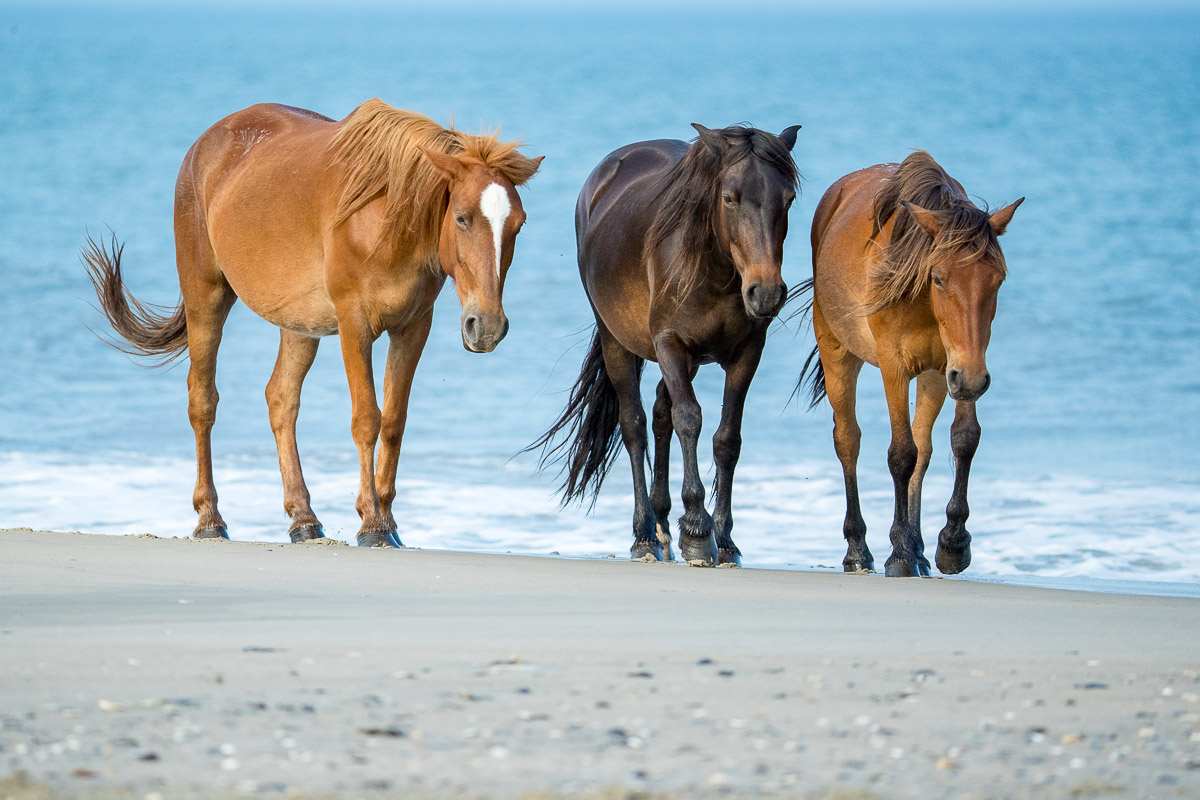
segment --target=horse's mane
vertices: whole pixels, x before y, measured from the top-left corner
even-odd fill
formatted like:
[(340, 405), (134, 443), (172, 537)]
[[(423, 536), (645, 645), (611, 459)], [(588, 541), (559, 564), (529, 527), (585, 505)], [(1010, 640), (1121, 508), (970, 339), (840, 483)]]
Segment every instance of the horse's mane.
[(529, 180), (536, 171), (537, 163), (516, 151), (520, 143), (499, 142), (496, 132), (479, 136), (445, 128), (422, 114), (396, 109), (376, 98), (363, 103), (340, 122), (331, 144), (334, 156), (346, 172), (333, 225), (340, 225), (378, 196), (386, 196), (383, 225), (376, 248), (389, 247), (393, 255), (405, 251), (424, 256), (421, 260), (436, 264), (436, 253), (440, 229), (447, 205), (448, 177), (420, 152), (420, 147), (456, 156), (464, 162), (482, 165), (503, 175), (517, 187)]
[[(889, 218), (895, 215), (890, 241), (870, 276), (871, 290), (867, 313), (875, 313), (894, 304), (920, 296), (929, 286), (935, 261), (950, 253), (966, 249), (972, 258), (986, 259), (1004, 272), (1006, 264), (986, 209), (977, 208), (958, 187), (946, 171), (926, 151), (916, 150), (905, 159), (876, 195), (871, 241), (875, 240)], [(944, 227), (936, 242), (923, 230), (910, 212), (897, 213), (902, 202), (909, 202), (936, 213)]]
[(757, 158), (779, 171), (792, 187), (796, 187), (799, 177), (791, 152), (778, 137), (746, 125), (736, 125), (712, 132), (723, 137), (728, 145), (721, 154), (697, 139), (664, 178), (657, 199), (657, 208), (645, 241), (645, 254), (648, 258), (673, 234), (679, 234), (679, 243), (671, 260), (663, 265), (665, 272), (662, 288), (674, 284), (681, 298), (687, 295), (700, 276), (704, 257), (715, 250), (718, 233), (716, 227), (720, 188), (719, 175), (725, 169), (747, 158)]

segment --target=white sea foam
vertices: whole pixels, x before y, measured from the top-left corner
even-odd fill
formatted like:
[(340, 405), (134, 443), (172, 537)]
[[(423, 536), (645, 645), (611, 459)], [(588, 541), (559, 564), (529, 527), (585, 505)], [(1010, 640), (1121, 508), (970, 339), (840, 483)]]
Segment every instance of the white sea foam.
[[(979, 478), (972, 484), (970, 529), (975, 537), (970, 577), (1060, 578), (1179, 583), (1200, 584), (1200, 487), (1193, 485), (1160, 486), (1047, 475), (1022, 481)], [(432, 469), (419, 458), (403, 467), (395, 513), (404, 543), (421, 548), (584, 556), (625, 555), (630, 542), (632, 499), (616, 474), (590, 514), (574, 507), (560, 510), (544, 481), (531, 477), (525, 463), (510, 463), (505, 470), (479, 461)], [(195, 468), (189, 460), (121, 456), (102, 461), (82, 461), (61, 455), (15, 454), (0, 458), (0, 525), (117, 534), (189, 535), (196, 521), (190, 502)], [(839, 568), (844, 549), (841, 532), (844, 503), (841, 477), (835, 465), (796, 464), (784, 467), (749, 465), (739, 469), (735, 489), (735, 535), (747, 566)], [(225, 462), (215, 468), (222, 510), (234, 539), (285, 542), (287, 528), (278, 473), (272, 465)], [(330, 536), (352, 541), (359, 524), (354, 508), (358, 474), (348, 468), (306, 471), (315, 508)], [(863, 509), (869, 528), (868, 541), (880, 566), (889, 553), (887, 534), (891, 513), (891, 483), (868, 475), (862, 488)], [(927, 481), (924, 528), (931, 554), (950, 489), (947, 478)]]

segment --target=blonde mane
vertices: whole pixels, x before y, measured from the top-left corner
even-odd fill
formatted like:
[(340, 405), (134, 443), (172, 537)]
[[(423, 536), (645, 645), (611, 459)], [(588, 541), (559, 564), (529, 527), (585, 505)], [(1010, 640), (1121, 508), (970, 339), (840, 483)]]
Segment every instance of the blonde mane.
[(370, 99), (359, 106), (341, 122), (330, 144), (335, 158), (344, 170), (342, 192), (332, 224), (341, 225), (375, 198), (386, 196), (384, 218), (376, 249), (387, 248), (393, 257), (403, 251), (436, 265), (438, 239), (448, 200), (449, 178), (422, 154), (419, 147), (455, 156), (469, 165), (476, 164), (501, 174), (516, 186), (522, 185), (536, 172), (537, 163), (516, 151), (520, 142), (499, 142), (496, 132), (478, 136), (444, 128), (424, 115), (397, 109), (377, 99)]
[[(876, 240), (889, 218), (895, 216), (890, 238), (882, 257), (870, 273), (871, 292), (865, 313), (872, 314), (903, 301), (914, 300), (927, 290), (936, 261), (966, 251), (971, 259), (986, 260), (1003, 272), (1007, 267), (996, 235), (990, 224), (988, 211), (975, 206), (955, 184), (950, 175), (925, 151), (917, 150), (908, 156), (885, 183), (875, 198), (872, 243)], [(936, 213), (944, 226), (936, 244), (909, 213), (899, 207), (906, 201)]]

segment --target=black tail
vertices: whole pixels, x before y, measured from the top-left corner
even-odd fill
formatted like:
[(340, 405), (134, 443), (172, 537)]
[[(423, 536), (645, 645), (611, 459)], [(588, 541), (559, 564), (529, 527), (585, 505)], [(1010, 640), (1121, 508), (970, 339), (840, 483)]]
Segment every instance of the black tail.
[[(618, 397), (606, 371), (598, 330), (593, 336), (590, 348), (564, 411), (543, 436), (522, 451), (543, 450), (538, 468), (545, 468), (549, 463), (562, 462), (561, 470), (565, 477), (559, 489), (563, 505), (590, 495), (593, 503), (606, 475), (617, 457), (620, 442)], [(554, 440), (564, 432), (567, 436), (555, 444)], [(639, 376), (644, 362), (638, 361)]]
[[(793, 395), (801, 391), (807, 375), (808, 379), (808, 387), (810, 396), (809, 409), (816, 407), (826, 396), (825, 376), (823, 366), (820, 360), (818, 347), (814, 346), (803, 366)], [(808, 374), (811, 366), (812, 372)]]
[(165, 365), (184, 353), (188, 345), (185, 313), (182, 304), (171, 310), (141, 302), (130, 293), (122, 280), (120, 263), (123, 247), (113, 234), (109, 247), (89, 237), (80, 255), (97, 295), (101, 310), (114, 330), (127, 344), (99, 337), (114, 348), (131, 355), (158, 358), (156, 366)]
[[(822, 364), (820, 360), (818, 347), (814, 346), (803, 366), (795, 388), (792, 393), (791, 398), (803, 391), (806, 375), (808, 379), (808, 389), (810, 397), (809, 409), (816, 407), (826, 395), (825, 376)], [(789, 316), (789, 320), (798, 316), (803, 317), (811, 314), (813, 303), (813, 279), (809, 278), (796, 286), (789, 292), (788, 303), (804, 297), (803, 303)]]

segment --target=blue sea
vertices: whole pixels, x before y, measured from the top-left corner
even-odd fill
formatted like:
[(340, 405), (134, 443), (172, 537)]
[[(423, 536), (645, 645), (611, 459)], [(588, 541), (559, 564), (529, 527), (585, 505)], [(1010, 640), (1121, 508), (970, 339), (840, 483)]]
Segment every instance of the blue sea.
[[(624, 557), (631, 539), (628, 461), (619, 460), (594, 509), (558, 508), (553, 474), (537, 474), (535, 456), (516, 454), (554, 421), (585, 352), (591, 321), (574, 262), (573, 205), (584, 177), (606, 153), (630, 141), (692, 137), (691, 121), (714, 127), (745, 121), (773, 131), (802, 123), (795, 154), (805, 182), (792, 214), (783, 275), (793, 286), (811, 274), (808, 226), (823, 189), (849, 171), (927, 148), (967, 189), (995, 207), (1027, 197), (1002, 242), (1010, 265), (988, 355), (994, 386), (978, 405), (984, 433), (970, 484), (975, 561), (967, 577), (1100, 587), (1128, 581), (1146, 591), (1200, 594), (1200, 101), (1200, 14), (1192, 11), (1047, 10), (1028, 7), (867, 11), (700, 8), (616, 11), (449, 5), (442, 11), (362, 7), (2, 5), (0, 19), (0, 526), (185, 536), (192, 530), (193, 440), (186, 412), (186, 365), (148, 370), (96, 339), (105, 329), (77, 254), (86, 232), (125, 240), (125, 279), (141, 299), (173, 306), (178, 296), (172, 233), (173, 186), (180, 161), (193, 140), (216, 119), (255, 102), (283, 102), (340, 118), (371, 96), (474, 132), (496, 128), (547, 160), (522, 195), (528, 215), (504, 297), (512, 332), (493, 355), (471, 355), (461, 348), (456, 294), (444, 290), (413, 392), (395, 512), (406, 545), (476, 551)], [(735, 534), (749, 566), (840, 568), (844, 501), (827, 405), (810, 411), (788, 398), (813, 339), (804, 322), (776, 322), (749, 399), (734, 496)], [(286, 541), (287, 525), (263, 391), (277, 352), (277, 331), (239, 304), (227, 325), (217, 376), (222, 399), (213, 443), (223, 512), (235, 540)], [(338, 345), (327, 340), (305, 385), (298, 437), (315, 508), (331, 536), (354, 539), (357, 460), (349, 432), (349, 400)], [(885, 559), (891, 508), (886, 411), (877, 370), (867, 367), (860, 385), (861, 478), (870, 547)], [(930, 542), (942, 524), (952, 474), (948, 408), (937, 428), (923, 511)], [(697, 380), (706, 418), (701, 474), (711, 483), (710, 437), (719, 414), (722, 374), (707, 366)], [(647, 368), (643, 393), (652, 398), (658, 370)]]

